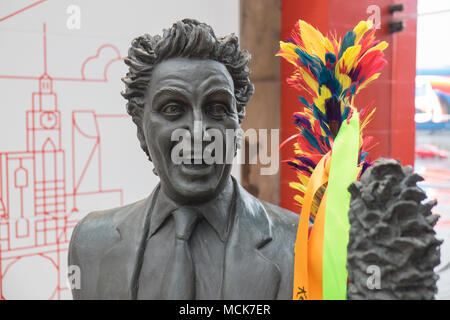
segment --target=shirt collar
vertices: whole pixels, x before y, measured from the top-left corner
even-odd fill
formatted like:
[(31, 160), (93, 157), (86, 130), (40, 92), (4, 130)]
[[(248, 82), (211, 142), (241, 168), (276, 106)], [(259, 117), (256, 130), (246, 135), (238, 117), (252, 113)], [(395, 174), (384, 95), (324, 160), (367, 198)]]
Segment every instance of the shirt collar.
[[(195, 211), (208, 222), (218, 235), (222, 242), (225, 242), (229, 231), (229, 219), (231, 215), (233, 206), (232, 205), (235, 201), (235, 195), (236, 191), (232, 179), (230, 179), (229, 182), (223, 191), (215, 198), (207, 202), (194, 207)], [(172, 213), (175, 210), (182, 207), (170, 198), (170, 197), (166, 195), (162, 188), (160, 188), (160, 192), (158, 192), (156, 202), (151, 214), (149, 234), (149, 238), (153, 236), (159, 229), (165, 221)]]

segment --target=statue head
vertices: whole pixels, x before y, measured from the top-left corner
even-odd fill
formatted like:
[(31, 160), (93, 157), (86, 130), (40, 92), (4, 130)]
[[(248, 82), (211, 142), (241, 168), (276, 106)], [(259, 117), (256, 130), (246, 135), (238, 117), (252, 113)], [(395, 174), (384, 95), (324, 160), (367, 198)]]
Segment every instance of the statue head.
[[(229, 179), (232, 163), (220, 163), (176, 164), (172, 158), (172, 150), (178, 142), (171, 139), (173, 132), (178, 129), (185, 129), (194, 137), (197, 129), (203, 137), (211, 129), (221, 131), (224, 137), (227, 129), (238, 129), (245, 115), (245, 107), (252, 95), (254, 88), (249, 79), (249, 68), (250, 54), (244, 50), (240, 50), (237, 36), (233, 34), (218, 39), (210, 26), (191, 19), (184, 19), (173, 24), (171, 28), (163, 31), (163, 35), (150, 36), (146, 34), (133, 40), (125, 62), (129, 67), (129, 71), (122, 80), (125, 84), (125, 91), (121, 94), (128, 100), (127, 109), (137, 127), (137, 135), (142, 148), (154, 165), (164, 191), (172, 198), (181, 202), (199, 202), (209, 200), (219, 193)], [(236, 149), (236, 141), (232, 142)]]

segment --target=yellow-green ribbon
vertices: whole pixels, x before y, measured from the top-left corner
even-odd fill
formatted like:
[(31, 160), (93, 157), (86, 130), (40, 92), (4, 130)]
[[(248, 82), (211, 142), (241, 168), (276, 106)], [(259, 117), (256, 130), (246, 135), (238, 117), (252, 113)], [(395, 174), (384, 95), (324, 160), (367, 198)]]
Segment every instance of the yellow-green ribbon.
[(357, 179), (359, 144), (360, 133), (359, 130), (359, 114), (355, 111), (348, 123), (344, 120), (332, 148), (332, 153), (326, 200), (323, 252), (323, 300), (339, 300), (346, 299), (347, 293), (347, 270), (346, 266), (347, 258), (347, 248), (350, 227), (348, 215), (350, 200), (350, 195), (347, 189), (351, 183)]

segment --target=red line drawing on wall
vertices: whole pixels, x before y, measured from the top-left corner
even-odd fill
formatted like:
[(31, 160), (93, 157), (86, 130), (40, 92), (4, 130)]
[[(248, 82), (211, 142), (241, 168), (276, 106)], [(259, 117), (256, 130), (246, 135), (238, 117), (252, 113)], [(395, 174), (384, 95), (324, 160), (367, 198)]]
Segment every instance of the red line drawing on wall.
[(98, 48), (98, 49), (95, 55), (87, 58), (83, 63), (81, 69), (81, 77), (83, 81), (89, 81), (89, 79), (86, 79), (85, 72), (85, 68), (88, 63), (93, 60), (98, 59), (102, 51), (108, 48), (112, 49), (115, 53), (116, 57), (112, 59), (105, 65), (103, 73), (103, 80), (107, 82), (107, 72), (110, 65), (115, 62), (123, 60), (118, 49), (114, 46), (110, 44), (105, 44)]
[[(26, 259), (38, 259), (54, 270), (55, 286), (49, 294), (48, 299), (60, 299), (62, 291), (69, 290), (64, 272), (67, 261), (61, 257), (68, 251), (69, 236), (79, 219), (77, 204), (88, 197), (101, 195), (114, 198), (118, 204), (123, 205), (123, 190), (119, 188), (115, 189), (105, 189), (102, 184), (101, 139), (98, 123), (100, 117), (129, 117), (125, 114), (112, 114), (100, 115), (91, 110), (73, 110), (71, 119), (72, 145), (72, 186), (67, 193), (66, 172), (66, 151), (61, 140), (62, 119), (58, 104), (57, 93), (53, 91), (53, 81), (82, 81), (107, 82), (107, 71), (111, 64), (122, 59), (118, 48), (108, 43), (99, 47), (96, 54), (87, 58), (81, 66), (81, 78), (54, 78), (47, 74), (47, 47), (46, 24), (43, 24), (43, 74), (39, 76), (10, 76), (0, 75), (1, 79), (39, 80), (39, 90), (32, 93), (31, 109), (26, 112), (26, 151), (0, 152), (0, 299), (6, 299), (3, 283), (4, 278)], [(113, 50), (117, 55), (104, 66), (103, 78), (85, 78), (85, 66), (98, 57), (104, 49)], [(90, 169), (98, 179), (93, 183), (85, 183), (86, 174)], [(43, 0), (32, 4), (37, 5)]]
[[(80, 73), (80, 78), (68, 77), (51, 77), (51, 84), (53, 81), (88, 82), (108, 82), (107, 73), (110, 66), (115, 62), (123, 60), (123, 57), (121, 57), (119, 49), (115, 46), (111, 44), (102, 44), (98, 49), (95, 55), (89, 57), (85, 59), (82, 63)], [(98, 58), (103, 51), (108, 49), (112, 50), (116, 55), (105, 64), (101, 78), (89, 78), (85, 76), (86, 71), (86, 67), (88, 63)], [(43, 25), (43, 62), (44, 74), (40, 76), (26, 75), (0, 75), (0, 79), (32, 80), (40, 80), (44, 76), (50, 77), (47, 74), (47, 58), (46, 35), (46, 22)]]
[(29, 9), (46, 1), (47, 0), (39, 0), (41, 1), (37, 1), (27, 6), (16, 11), (1, 18), (0, 17), (0, 22), (1, 22), (10, 18), (25, 11)]

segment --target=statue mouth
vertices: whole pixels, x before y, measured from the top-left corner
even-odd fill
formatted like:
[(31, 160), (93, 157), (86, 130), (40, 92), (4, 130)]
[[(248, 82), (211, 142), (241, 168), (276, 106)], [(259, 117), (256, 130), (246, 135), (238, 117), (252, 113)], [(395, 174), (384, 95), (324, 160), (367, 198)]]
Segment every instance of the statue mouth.
[(203, 162), (198, 164), (192, 163), (182, 163), (181, 166), (181, 171), (186, 174), (188, 175), (195, 176), (203, 176), (207, 175), (211, 173), (213, 169), (213, 165), (211, 164), (206, 164), (206, 163), (202, 161)]

